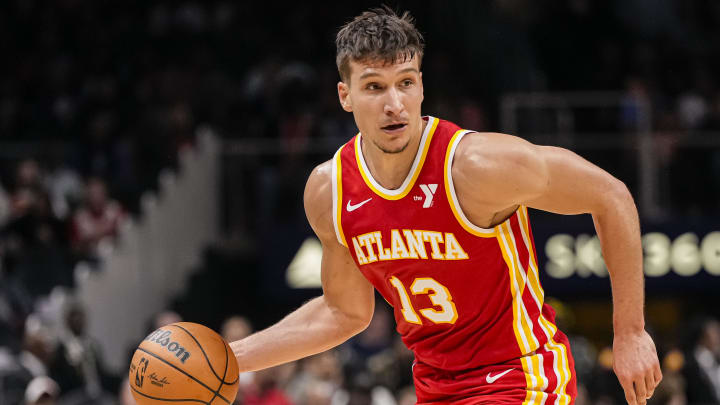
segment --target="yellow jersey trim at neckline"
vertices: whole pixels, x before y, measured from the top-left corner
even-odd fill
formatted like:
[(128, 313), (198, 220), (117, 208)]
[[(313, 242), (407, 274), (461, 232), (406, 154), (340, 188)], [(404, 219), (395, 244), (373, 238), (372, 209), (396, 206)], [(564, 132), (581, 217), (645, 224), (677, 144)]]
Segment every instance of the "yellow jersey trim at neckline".
[(428, 116), (428, 123), (422, 136), (415, 159), (407, 176), (402, 185), (397, 189), (392, 190), (384, 188), (373, 178), (362, 154), (361, 143), (361, 138), (362, 134), (359, 133), (355, 140), (355, 155), (359, 171), (366, 184), (374, 193), (387, 200), (398, 200), (404, 197), (409, 193), (418, 177), (427, 155), (432, 138), (439, 121), (437, 118)]

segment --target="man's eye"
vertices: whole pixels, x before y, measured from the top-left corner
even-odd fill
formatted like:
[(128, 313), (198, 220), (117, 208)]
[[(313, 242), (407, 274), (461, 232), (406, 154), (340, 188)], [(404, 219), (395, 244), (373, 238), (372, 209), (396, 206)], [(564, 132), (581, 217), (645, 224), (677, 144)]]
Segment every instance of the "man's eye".
[(377, 84), (375, 83), (371, 83), (366, 86), (366, 89), (371, 90), (376, 90), (380, 88), (381, 87)]
[(412, 85), (413, 83), (413, 81), (408, 79), (403, 81), (403, 85), (407, 87)]

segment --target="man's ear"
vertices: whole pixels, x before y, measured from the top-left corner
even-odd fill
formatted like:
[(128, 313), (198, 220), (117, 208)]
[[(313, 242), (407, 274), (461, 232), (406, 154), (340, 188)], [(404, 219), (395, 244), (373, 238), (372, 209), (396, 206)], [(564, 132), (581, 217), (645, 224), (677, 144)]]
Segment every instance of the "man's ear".
[(349, 85), (341, 81), (337, 85), (338, 95), (340, 103), (343, 109), (347, 112), (352, 112), (352, 101), (351, 101)]
[(422, 78), (422, 72), (420, 72), (419, 77), (421, 92), (421, 97), (422, 95), (421, 101), (424, 101), (424, 88)]

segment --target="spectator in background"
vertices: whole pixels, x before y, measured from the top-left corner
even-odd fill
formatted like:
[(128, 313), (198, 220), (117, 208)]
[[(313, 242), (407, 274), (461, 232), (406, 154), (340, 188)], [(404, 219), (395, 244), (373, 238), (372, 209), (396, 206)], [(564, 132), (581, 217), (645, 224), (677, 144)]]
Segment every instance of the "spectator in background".
[(685, 393), (687, 384), (681, 373), (684, 366), (684, 356), (681, 350), (676, 349), (672, 349), (664, 356), (662, 364), (663, 379), (657, 388), (652, 398), (648, 400), (648, 405), (684, 405), (688, 403), (687, 398)]
[(17, 405), (22, 404), (25, 393), (25, 389), (32, 378), (18, 361), (17, 357), (13, 351), (6, 347), (0, 346), (0, 404)]
[(412, 375), (412, 370), (414, 359), (414, 354), (404, 344), (400, 336), (396, 336), (392, 346), (370, 357), (367, 362), (367, 370), (372, 376), (374, 381), (378, 381), (391, 390), (397, 393), (404, 387), (413, 385)]
[(32, 163), (20, 170), (27, 175), (21, 175), (20, 186), (13, 193), (10, 219), (0, 232), (0, 243), (3, 253), (3, 266), (29, 291), (33, 298), (49, 293), (54, 286), (59, 285), (70, 286), (72, 282), (70, 261), (66, 251), (67, 241), (64, 223), (53, 215), (47, 193), (42, 187), (37, 186), (37, 181), (32, 174)]
[(282, 388), (292, 374), (295, 363), (288, 363), (281, 366), (261, 370), (254, 373), (253, 383), (246, 388), (243, 393), (243, 398), (240, 403), (246, 405), (293, 405), (293, 403), (284, 392)]
[(302, 404), (321, 404), (325, 401), (329, 401), (335, 393), (340, 388), (343, 381), (342, 369), (338, 358), (338, 354), (336, 350), (326, 351), (299, 361), (300, 366), (299, 370), (288, 384), (287, 391), (295, 403)]
[(53, 165), (46, 177), (47, 189), (51, 200), (53, 213), (58, 218), (62, 220), (68, 219), (72, 212), (81, 201), (84, 185), (78, 173), (67, 165), (62, 162)]
[(34, 378), (40, 377), (48, 375), (49, 367), (52, 362), (54, 353), (53, 338), (52, 334), (45, 326), (44, 328), (37, 316), (29, 316), (25, 325), (25, 333), (23, 339), (23, 348), (18, 357), (20, 363), (24, 368)]
[[(33, 301), (30, 295), (22, 284), (12, 274), (8, 274), (8, 268), (4, 262), (0, 267), (0, 347), (4, 346), (12, 348), (15, 350), (19, 349), (26, 318), (32, 310)], [(3, 249), (4, 241), (0, 238), (0, 253)]]
[(594, 404), (604, 405), (605, 404), (621, 404), (626, 403), (624, 393), (613, 372), (613, 352), (611, 347), (605, 347), (598, 351), (597, 363), (592, 373), (592, 378), (587, 383), (588, 390), (591, 394), (591, 399)]
[(39, 189), (44, 188), (43, 179), (43, 174), (40, 165), (36, 159), (28, 158), (19, 162), (16, 168), (15, 177), (15, 186), (14, 188), (16, 191), (24, 188)]
[(55, 354), (55, 359), (50, 369), (50, 376), (56, 380), (61, 388), (62, 392), (72, 396), (77, 401), (94, 401), (101, 404), (107, 395), (104, 390), (111, 392), (117, 392), (117, 386), (112, 376), (105, 372), (100, 356), (99, 345), (86, 334), (86, 314), (84, 309), (78, 302), (72, 302), (68, 306), (65, 316), (67, 332), (61, 339), (61, 343)]
[(242, 316), (236, 315), (228, 318), (222, 323), (221, 330), (221, 335), (225, 340), (227, 342), (231, 342), (248, 336), (252, 333), (253, 329), (252, 325), (248, 319)]
[(105, 182), (101, 178), (93, 177), (87, 181), (85, 195), (85, 201), (75, 214), (72, 222), (72, 246), (79, 258), (93, 261), (98, 258), (98, 243), (105, 238), (116, 236), (119, 226), (125, 217), (124, 211), (118, 202), (109, 198)]
[(25, 392), (25, 405), (55, 405), (60, 394), (60, 390), (58, 384), (53, 380), (48, 377), (35, 377), (28, 385)]
[(373, 356), (378, 354), (386, 350), (392, 346), (394, 338), (392, 327), (393, 322), (391, 313), (387, 304), (379, 300), (376, 303), (373, 317), (367, 328), (359, 334), (351, 339), (345, 344), (341, 346), (343, 350), (344, 363), (353, 366), (361, 367), (358, 371), (363, 371), (367, 369), (369, 359)]
[[(294, 403), (288, 396), (284, 390), (297, 368), (297, 363), (289, 363), (257, 372), (240, 373), (238, 393), (233, 404), (240, 405), (290, 405)], [(239, 315), (233, 315), (224, 320), (220, 329), (221, 335), (225, 341), (229, 342), (246, 337), (254, 331), (249, 319)]]
[(688, 329), (689, 334), (685, 354), (685, 365), (683, 372), (687, 385), (687, 398), (689, 403), (708, 404), (715, 404), (720, 403), (720, 322), (712, 317), (694, 321)]
[(415, 405), (417, 400), (415, 391), (414, 386), (407, 386), (400, 390), (397, 394), (397, 401), (398, 405)]
[(153, 331), (164, 326), (183, 321), (182, 317), (178, 313), (174, 311), (169, 310), (165, 310), (158, 313), (153, 317), (153, 322), (152, 329), (148, 333), (148, 334)]
[[(238, 315), (234, 315), (224, 320), (221, 326), (221, 335), (226, 342), (230, 342), (238, 338), (243, 338), (252, 333), (253, 329), (251, 323), (244, 317)], [(247, 372), (239, 374), (239, 384), (237, 396), (233, 404), (238, 405), (245, 404), (244, 400), (246, 396), (256, 389), (254, 385), (254, 372)]]
[(138, 405), (134, 398), (132, 394), (128, 379), (126, 377), (120, 385), (119, 400), (119, 405)]

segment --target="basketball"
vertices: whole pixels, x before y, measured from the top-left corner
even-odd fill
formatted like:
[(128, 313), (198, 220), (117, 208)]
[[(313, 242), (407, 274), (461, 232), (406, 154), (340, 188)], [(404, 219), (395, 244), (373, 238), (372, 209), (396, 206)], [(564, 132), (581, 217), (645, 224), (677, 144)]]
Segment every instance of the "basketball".
[(234, 401), (238, 388), (238, 366), (234, 355), (228, 344), (214, 331), (200, 324), (185, 322), (178, 322), (159, 328), (147, 336), (140, 344), (133, 356), (129, 370), (129, 382), (133, 396), (139, 405), (170, 404), (191, 404), (226, 405)]

